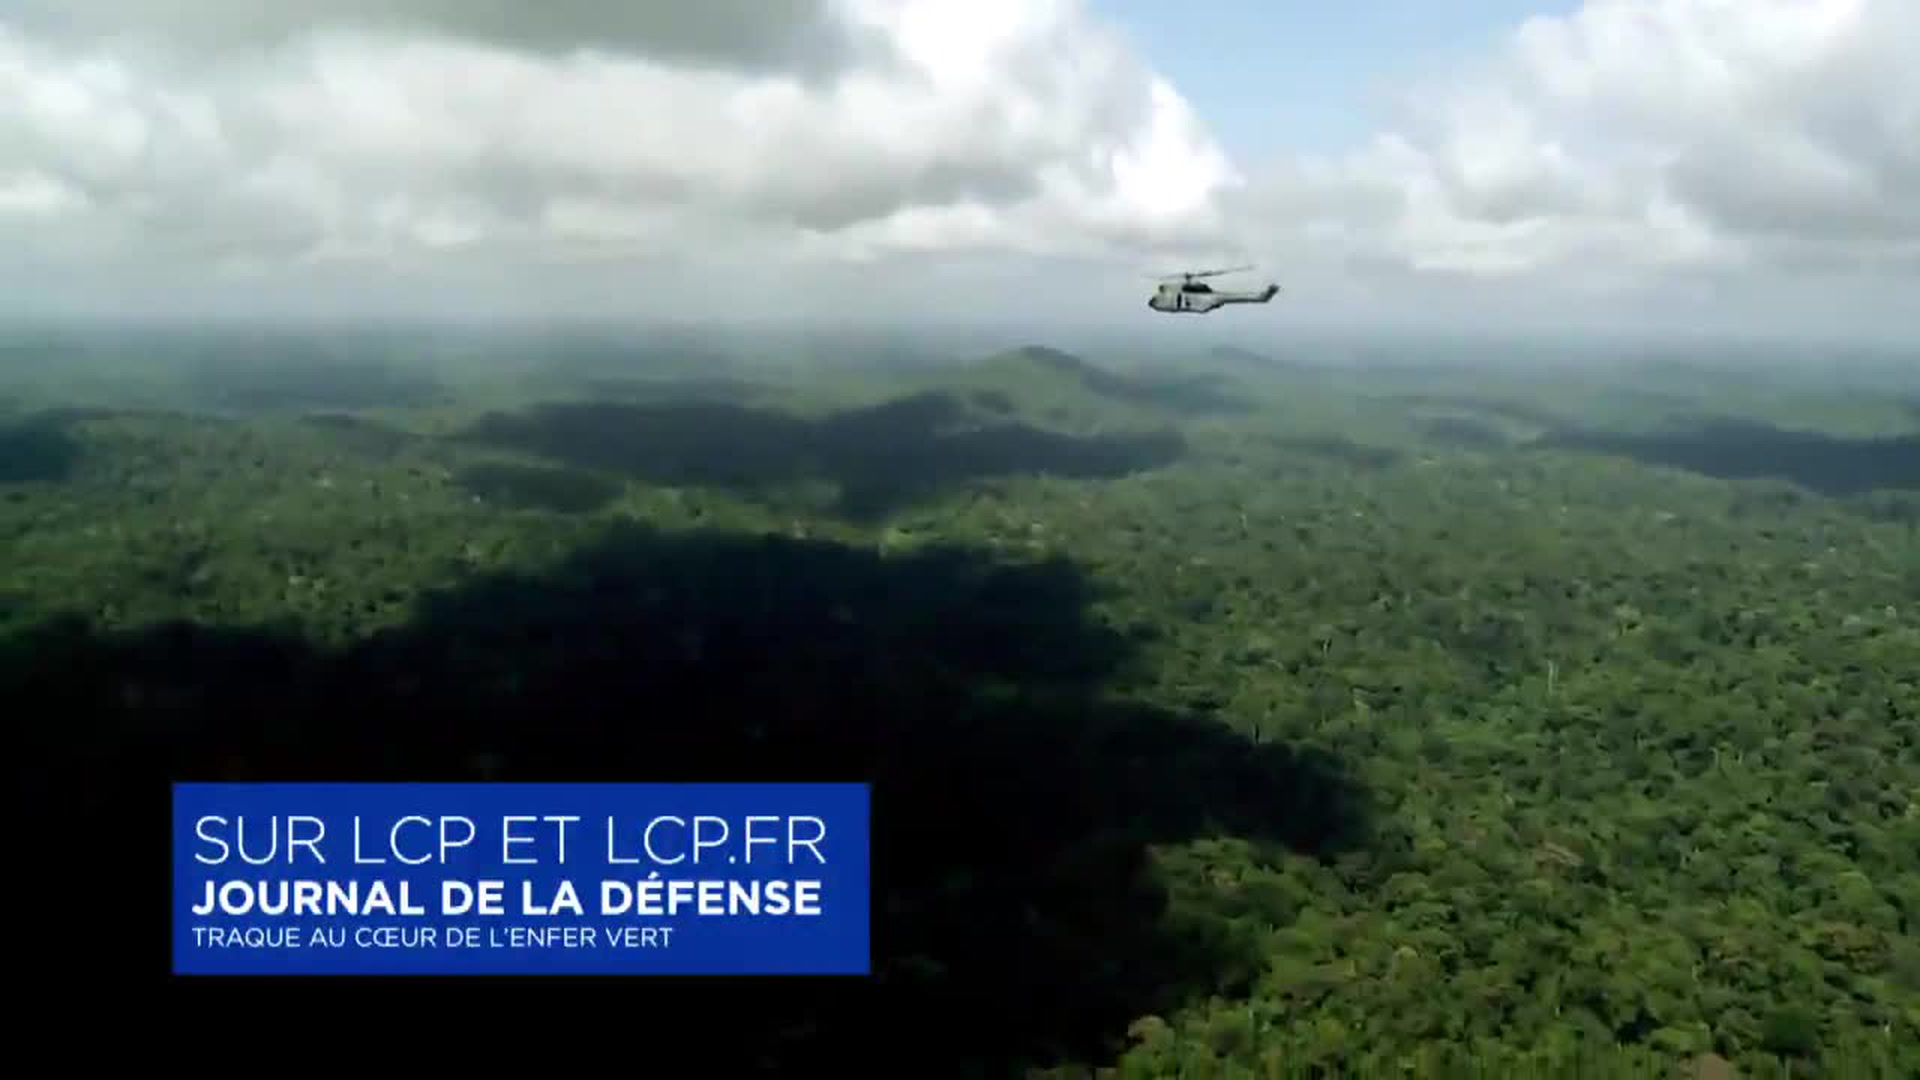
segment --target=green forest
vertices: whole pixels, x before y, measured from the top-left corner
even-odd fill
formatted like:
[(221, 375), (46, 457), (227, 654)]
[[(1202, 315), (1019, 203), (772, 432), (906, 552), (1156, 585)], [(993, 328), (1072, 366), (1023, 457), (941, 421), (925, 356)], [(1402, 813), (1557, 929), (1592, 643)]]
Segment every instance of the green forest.
[[(874, 976), (853, 982), (520, 985), (515, 996), (621, 1007), (624, 1039), (665, 1039), (724, 1008), (729, 1029), (707, 1058), (721, 1074), (875, 1063), (892, 1075), (1191, 1077), (1337, 1076), (1920, 1077), (1920, 386), (1910, 374), (1798, 375), (1715, 358), (1341, 363), (1222, 347), (1174, 356), (1021, 348), (939, 362), (758, 363), (688, 348), (531, 341), (491, 351), (141, 338), (82, 351), (23, 337), (0, 353), (0, 680), (39, 812), (97, 831), (161, 811), (170, 779), (870, 780), (874, 785)], [(94, 964), (130, 985), (167, 968), (158, 918), (150, 972), (129, 970), (126, 939), (72, 936), (59, 963)], [(124, 914), (96, 864), (47, 837), (41, 872)], [(505, 992), (461, 983), (444, 993), (483, 1015)]]

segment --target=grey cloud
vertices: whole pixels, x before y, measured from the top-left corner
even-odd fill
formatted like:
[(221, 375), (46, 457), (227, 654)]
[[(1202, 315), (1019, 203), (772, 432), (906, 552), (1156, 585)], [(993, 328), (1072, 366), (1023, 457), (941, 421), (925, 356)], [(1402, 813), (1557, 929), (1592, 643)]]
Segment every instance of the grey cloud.
[(1460, 177), (1456, 171), (1448, 170), (1443, 174), (1453, 205), (1461, 212), (1477, 220), (1496, 225), (1508, 225), (1581, 211), (1583, 205), (1579, 193), (1556, 177), (1537, 175), (1497, 185), (1484, 185)]
[(752, 185), (723, 193), (695, 176), (655, 172), (635, 172), (612, 176), (589, 171), (547, 167), (504, 153), (443, 174), (446, 187), (467, 193), (504, 220), (532, 220), (560, 200), (575, 200), (638, 207), (698, 205), (739, 218), (830, 232), (912, 207), (976, 200), (989, 205), (1008, 205), (1032, 194), (1036, 186), (1029, 164), (1015, 161), (997, 162), (952, 158), (925, 163), (852, 161), (843, 173), (821, 168), (794, 175), (758, 178)]
[(1865, 0), (1854, 23), (1802, 63), (1784, 66), (1775, 79), (1752, 88), (1730, 123), (1697, 125), (1664, 177), (1672, 194), (1717, 228), (1749, 244), (1756, 256), (1792, 271), (1863, 266), (1893, 273), (1911, 273), (1914, 249), (1920, 246), (1920, 72), (1911, 65), (1911, 44), (1920, 38), (1920, 6), (1905, 0)]
[[(163, 4), (0, 0), (0, 195), (15, 174), (35, 179), (0, 217), (0, 242), (15, 280), (32, 279), (37, 295), (96, 288), (110, 307), (177, 287), (217, 297), (220, 283), (245, 282), (238, 303), (301, 294), (296, 281), (378, 282), (382, 301), (460, 287), (482, 265), (496, 280), (598, 280), (624, 304), (654, 268), (812, 280), (839, 261), (969, 249), (991, 254), (1098, 250), (1133, 257), (1203, 233), (1205, 197), (1225, 168), (1198, 122), (1155, 91), (1151, 73), (1072, 10), (999, 7), (966, 14), (937, 6), (868, 8), (883, 34), (890, 13), (929, 18), (831, 80), (794, 79), (794, 69), (743, 71), (780, 42), (805, 42), (801, 24), (825, 25), (826, 4), (634, 4), (592, 23), (588, 4), (394, 3), (263, 0)], [(1162, 205), (1169, 182), (1196, 196), (1199, 217), (1182, 219)], [(729, 57), (734, 70), (660, 60), (672, 51)], [(625, 28), (601, 48), (558, 54), (557, 47)], [(307, 28), (351, 29), (358, 18), (391, 34), (301, 34)], [(49, 192), (72, 192), (68, 207), (32, 205)]]
[(1030, 165), (1008, 161), (950, 159), (906, 164), (882, 170), (856, 171), (843, 174), (815, 173), (807, 183), (772, 193), (773, 198), (755, 200), (753, 206), (789, 224), (810, 230), (833, 231), (915, 206), (937, 206), (970, 201), (1001, 206), (1017, 202), (1038, 190)]
[(10, 23), (35, 36), (61, 42), (104, 41), (143, 38), (190, 52), (284, 46), (316, 30), (379, 31), (438, 34), (538, 52), (621, 51), (658, 59), (741, 70), (774, 70), (816, 75), (842, 69), (880, 45), (838, 19), (830, 0), (213, 0), (0, 0), (0, 24)]
[(1673, 194), (1716, 226), (1736, 234), (1761, 238), (1785, 235), (1830, 242), (1870, 245), (1885, 241), (1910, 243), (1920, 238), (1920, 205), (1914, 188), (1898, 189), (1866, 159), (1840, 159), (1800, 142), (1737, 145), (1724, 140), (1704, 141), (1683, 151), (1665, 177)]

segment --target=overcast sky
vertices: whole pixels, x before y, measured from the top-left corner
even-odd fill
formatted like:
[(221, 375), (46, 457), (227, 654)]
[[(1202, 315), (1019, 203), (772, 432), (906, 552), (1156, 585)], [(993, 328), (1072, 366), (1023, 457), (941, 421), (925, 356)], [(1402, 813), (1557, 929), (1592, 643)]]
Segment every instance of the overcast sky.
[(0, 0), (0, 307), (7, 311), (442, 313), (809, 317), (818, 321), (1052, 319), (1168, 332), (1172, 318), (1145, 311), (1151, 274), (1248, 261), (1286, 290), (1274, 304), (1206, 317), (1238, 324), (1674, 328), (1920, 335), (1920, 3), (1915, 0), (1355, 0), (1342, 6), (1287, 0), (711, 0), (673, 4), (596, 0)]

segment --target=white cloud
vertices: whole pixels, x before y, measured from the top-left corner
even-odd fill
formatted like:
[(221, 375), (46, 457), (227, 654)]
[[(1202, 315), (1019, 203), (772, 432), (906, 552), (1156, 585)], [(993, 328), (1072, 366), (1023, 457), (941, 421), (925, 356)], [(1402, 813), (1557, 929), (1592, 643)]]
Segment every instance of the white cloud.
[(1704, 280), (1758, 280), (1814, 271), (1909, 275), (1920, 269), (1920, 68), (1910, 61), (1920, 34), (1920, 5), (1908, 0), (1590, 0), (1569, 17), (1532, 19), (1516, 29), (1505, 52), (1447, 81), (1409, 95), (1404, 119), (1361, 151), (1333, 159), (1278, 162), (1263, 170), (1240, 202), (1242, 212), (1297, 258), (1363, 266), (1383, 265), (1501, 280), (1613, 286), (1705, 275)]
[(1499, 54), (1407, 94), (1403, 114), (1352, 153), (1253, 164), (1228, 160), (1190, 103), (1076, 0), (710, 0), (682, 5), (586, 0), (0, 0), (0, 300), (115, 304), (191, 290), (250, 304), (331, 296), (558, 308), (591, 301), (634, 312), (730, 312), (743, 291), (757, 310), (864, 315), (845, 290), (884, 287), (888, 313), (994, 304), (1038, 315), (1077, 293), (1091, 310), (1140, 311), (1144, 271), (1253, 258), (1286, 283), (1293, 319), (1322, 315), (1346, 296), (1363, 319), (1397, 299), (1453, 309), (1552, 311), (1539, 297), (1716, 296), (1770, 309), (1814, 278), (1854, 283), (1819, 296), (1882, 296), (1920, 271), (1920, 70), (1908, 57), (1920, 34), (1920, 4), (1909, 0), (1590, 0), (1575, 14), (1518, 25)]
[[(1069, 0), (833, 0), (646, 5), (576, 0), (555, 4), (208, 0), (128, 5), (65, 1), (0, 7), (0, 179), (0, 243), (11, 243), (28, 279), (49, 266), (168, 263), (182, 272), (355, 262), (418, 275), (474, 260), (531, 267), (580, 260), (708, 267), (746, 260), (864, 258), (946, 247), (1079, 254), (1178, 240), (1214, 224), (1209, 194), (1233, 179), (1229, 164), (1179, 95)], [(812, 68), (827, 39), (846, 45), (838, 70)]]

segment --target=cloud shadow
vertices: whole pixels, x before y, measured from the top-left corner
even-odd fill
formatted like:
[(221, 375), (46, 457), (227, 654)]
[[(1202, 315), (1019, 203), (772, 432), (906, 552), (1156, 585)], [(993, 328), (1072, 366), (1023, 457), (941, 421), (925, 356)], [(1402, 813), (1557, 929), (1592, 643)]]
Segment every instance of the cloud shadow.
[(716, 487), (756, 494), (787, 484), (824, 480), (839, 487), (834, 513), (853, 519), (871, 519), (976, 480), (1023, 473), (1105, 478), (1161, 467), (1181, 456), (1185, 441), (1175, 432), (1085, 436), (1067, 435), (1006, 420), (980, 418), (955, 395), (933, 391), (817, 419), (715, 401), (549, 403), (518, 412), (491, 412), (456, 436), (456, 440), (533, 454), (573, 466), (622, 474), (656, 484)]
[[(845, 981), (441, 981), (426, 994), (414, 983), (348, 981), (358, 1008), (380, 991), (523, 1024), (594, 992), (621, 1006), (620, 1038), (644, 1043), (727, 1027), (701, 1051), (719, 1073), (913, 1061), (913, 1073), (1013, 1075), (1032, 1062), (1110, 1054), (1129, 1021), (1208, 993), (1233, 992), (1260, 967), (1249, 947), (1181, 930), (1148, 866), (1148, 844), (1225, 833), (1331, 860), (1371, 836), (1370, 800), (1334, 758), (1247, 739), (1216, 723), (1103, 698), (1101, 685), (1132, 660), (1132, 639), (1089, 619), (1093, 588), (1070, 563), (1009, 566), (957, 548), (892, 558), (827, 543), (754, 536), (665, 534), (623, 525), (547, 574), (487, 576), (424, 600), (413, 623), (332, 652), (273, 631), (176, 625), (106, 636), (77, 621), (50, 624), (0, 643), (0, 692), (18, 709), (38, 818), (62, 820), (64, 837), (151, 837), (149, 867), (106, 858), (94, 844), (55, 848), (34, 865), (37, 880), (62, 882), (62, 909), (44, 929), (60, 970), (125, 985), (130, 940), (165, 949), (165, 920), (127, 922), (130, 909), (165, 911), (165, 781), (181, 779), (544, 780), (865, 780), (874, 784), (874, 979)], [(266, 994), (244, 983), (221, 1007), (289, 1008), (287, 983)], [(170, 1004), (237, 984), (170, 986)]]
[(1015, 352), (1041, 367), (1074, 378), (1085, 390), (1113, 401), (1193, 415), (1244, 415), (1258, 410), (1254, 403), (1231, 392), (1232, 380), (1215, 373), (1164, 378), (1144, 378), (1123, 376), (1102, 369), (1070, 353), (1043, 346), (1027, 346)]
[(215, 354), (187, 364), (182, 376), (188, 395), (199, 406), (220, 411), (246, 414), (285, 411), (346, 412), (378, 408), (419, 408), (443, 403), (451, 398), (449, 389), (433, 374), (377, 361), (344, 360), (329, 356), (276, 355), (271, 359), (259, 359), (250, 354)]
[(462, 468), (454, 475), (455, 482), (465, 490), (485, 501), (511, 507), (570, 514), (587, 514), (608, 505), (622, 493), (623, 485), (611, 478), (582, 470), (501, 462), (484, 462)]
[(1416, 408), (1434, 408), (1462, 411), (1541, 429), (1556, 430), (1568, 426), (1567, 418), (1552, 410), (1525, 402), (1478, 394), (1390, 394), (1384, 400)]
[(83, 455), (83, 444), (68, 431), (66, 414), (55, 412), (32, 414), (22, 419), (0, 422), (0, 484), (56, 484), (65, 481), (78, 465)]
[(1565, 450), (1628, 458), (1646, 464), (1678, 469), (1724, 480), (1779, 478), (1824, 495), (1841, 497), (1881, 490), (1920, 490), (1920, 435), (1860, 439), (1789, 429), (1742, 419), (1704, 418), (1674, 430), (1648, 434), (1562, 429), (1529, 444), (1540, 449)]
[(1359, 469), (1376, 470), (1390, 468), (1402, 461), (1405, 455), (1398, 450), (1367, 445), (1343, 436), (1304, 436), (1273, 436), (1266, 439), (1269, 444), (1287, 453), (1334, 461)]
[(1439, 417), (1424, 423), (1421, 427), (1422, 437), (1435, 445), (1457, 449), (1484, 452), (1505, 449), (1511, 445), (1511, 440), (1507, 434), (1492, 425), (1460, 417)]

